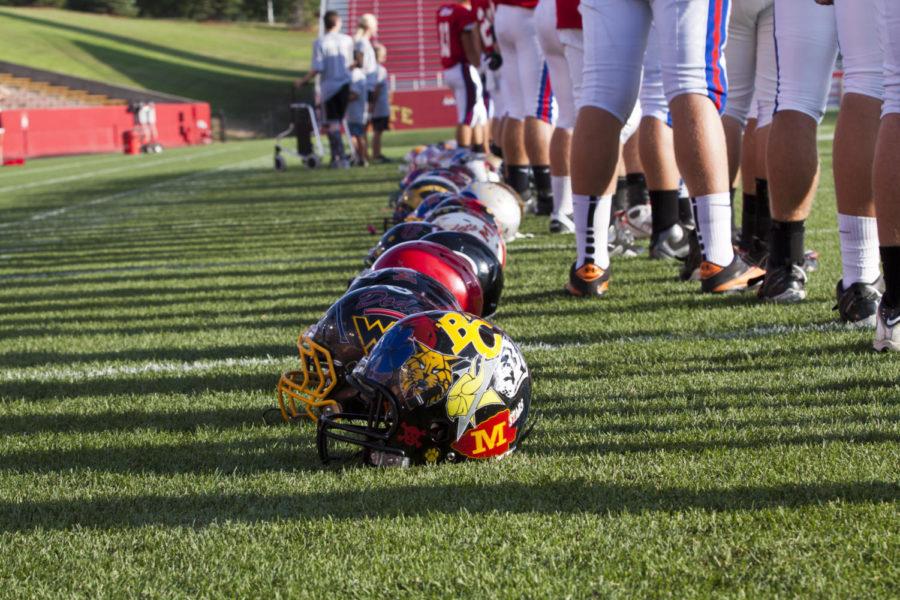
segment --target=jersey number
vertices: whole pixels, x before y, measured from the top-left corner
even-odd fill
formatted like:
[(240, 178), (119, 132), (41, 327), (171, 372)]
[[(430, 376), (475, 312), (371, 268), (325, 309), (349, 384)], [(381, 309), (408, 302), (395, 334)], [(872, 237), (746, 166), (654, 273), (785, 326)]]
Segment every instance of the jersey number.
[(450, 25), (448, 22), (441, 22), (438, 27), (439, 31), (440, 47), (440, 51), (441, 57), (446, 58), (451, 57)]

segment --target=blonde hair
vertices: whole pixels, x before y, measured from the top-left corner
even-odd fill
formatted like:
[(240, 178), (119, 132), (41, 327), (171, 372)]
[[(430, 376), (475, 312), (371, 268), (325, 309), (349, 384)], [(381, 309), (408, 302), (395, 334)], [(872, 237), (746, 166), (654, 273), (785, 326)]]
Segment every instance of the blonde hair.
[(370, 13), (365, 13), (359, 17), (355, 39), (357, 40), (361, 39), (364, 35), (372, 30), (377, 28), (377, 19), (375, 15)]

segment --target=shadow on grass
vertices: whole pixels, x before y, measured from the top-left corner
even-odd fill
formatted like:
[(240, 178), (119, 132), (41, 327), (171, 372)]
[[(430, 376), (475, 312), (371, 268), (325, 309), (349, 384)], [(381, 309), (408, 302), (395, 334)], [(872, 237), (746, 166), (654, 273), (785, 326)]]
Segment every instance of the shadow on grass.
[(473, 513), (550, 514), (594, 514), (689, 511), (696, 510), (729, 512), (800, 508), (831, 503), (867, 504), (896, 502), (900, 497), (900, 485), (879, 481), (742, 486), (704, 489), (604, 483), (572, 479), (564, 481), (549, 481), (536, 485), (513, 482), (464, 485), (400, 486), (372, 489), (302, 494), (218, 493), (173, 496), (151, 495), (64, 500), (0, 502), (0, 531), (11, 533), (44, 529), (141, 527), (146, 526), (180, 526), (198, 528), (221, 522), (259, 523), (278, 520), (387, 518), (409, 516), (457, 515), (461, 518)]

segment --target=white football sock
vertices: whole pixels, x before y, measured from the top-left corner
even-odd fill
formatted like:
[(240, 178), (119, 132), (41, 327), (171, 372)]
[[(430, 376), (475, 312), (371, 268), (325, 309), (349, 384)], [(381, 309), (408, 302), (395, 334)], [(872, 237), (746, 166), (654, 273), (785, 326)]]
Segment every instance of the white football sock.
[(695, 211), (697, 219), (697, 231), (703, 253), (704, 259), (720, 266), (728, 266), (734, 258), (731, 232), (731, 204), (729, 192), (724, 192), (695, 197)]
[(551, 181), (553, 196), (553, 211), (550, 218), (558, 219), (560, 215), (570, 215), (573, 209), (572, 204), (571, 178), (568, 176), (552, 176)]
[(573, 194), (573, 208), (576, 231), (576, 241), (577, 253), (576, 268), (581, 266), (587, 262), (592, 262), (604, 270), (608, 268), (610, 263), (608, 247), (608, 233), (612, 200), (612, 195), (592, 196)]
[(879, 264), (879, 243), (876, 218), (838, 214), (839, 231), (843, 272), (843, 285), (845, 290), (858, 281), (869, 284), (874, 283), (880, 275)]

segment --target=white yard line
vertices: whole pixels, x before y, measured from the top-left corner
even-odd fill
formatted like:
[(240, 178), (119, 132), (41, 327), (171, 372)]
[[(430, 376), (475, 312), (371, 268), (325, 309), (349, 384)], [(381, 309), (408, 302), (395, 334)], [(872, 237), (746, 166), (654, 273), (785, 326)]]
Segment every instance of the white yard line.
[(212, 157), (225, 153), (243, 149), (244, 148), (225, 147), (207, 152), (201, 152), (190, 156), (182, 157), (178, 156), (159, 160), (150, 160), (137, 164), (131, 164), (108, 169), (98, 170), (62, 177), (4, 187), (0, 187), (0, 194), (20, 191), (33, 188), (93, 178), (98, 176), (127, 171), (133, 171), (155, 167), (177, 162), (189, 162), (194, 160)]
[[(9, 368), (0, 370), (0, 383), (29, 382), (56, 382), (85, 381), (151, 374), (162, 375), (182, 375), (192, 373), (212, 372), (228, 368), (252, 368), (256, 367), (275, 368), (298, 360), (293, 354), (280, 357), (243, 357), (189, 361), (157, 361), (135, 362), (128, 364), (109, 364), (105, 366), (79, 367), (49, 365), (21, 368)], [(704, 334), (671, 334), (629, 337), (625, 335), (618, 339), (593, 342), (589, 341), (565, 343), (528, 343), (520, 346), (524, 352), (543, 352), (611, 345), (699, 340), (732, 340), (761, 338), (819, 332), (833, 332), (848, 331), (842, 323), (832, 322), (796, 326), (776, 325), (759, 327), (741, 331)]]
[(163, 375), (170, 374), (178, 375), (192, 373), (215, 371), (226, 368), (271, 367), (283, 364), (295, 357), (287, 357), (277, 358), (269, 356), (262, 358), (232, 358), (213, 360), (200, 360), (191, 362), (155, 361), (126, 365), (113, 365), (89, 368), (42, 368), (38, 370), (31, 368), (7, 369), (0, 371), (0, 382), (33, 381), (45, 382), (62, 381), (79, 381), (132, 376), (150, 373)]
[[(226, 170), (238, 168), (261, 161), (264, 157), (258, 157), (248, 160), (244, 160), (239, 162), (164, 180), (142, 187), (99, 197), (88, 201), (34, 214), (25, 219), (0, 224), (0, 230), (23, 224), (32, 223), (53, 217), (81, 208), (98, 205), (144, 193), (152, 190), (214, 174)], [(97, 172), (87, 176), (94, 176), (100, 173)], [(205, 154), (205, 158), (213, 155)], [(0, 192), (4, 191), (0, 187)], [(186, 158), (181, 160), (190, 160)]]

